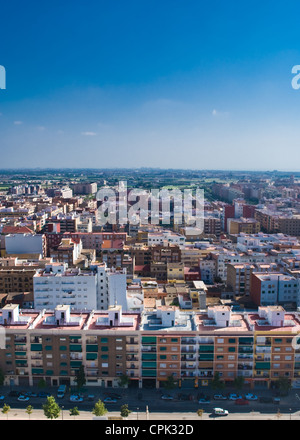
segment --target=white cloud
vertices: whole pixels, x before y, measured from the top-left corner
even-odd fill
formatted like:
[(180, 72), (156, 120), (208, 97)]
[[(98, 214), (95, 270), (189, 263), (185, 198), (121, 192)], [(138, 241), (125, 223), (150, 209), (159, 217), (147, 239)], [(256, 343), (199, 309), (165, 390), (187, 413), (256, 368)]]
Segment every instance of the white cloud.
[(24, 124), (22, 123), (24, 122), (20, 121), (16, 120), (18, 121), (14, 121), (14, 125), (19, 125)]
[(89, 131), (85, 131), (87, 132), (81, 132), (82, 135), (87, 136), (95, 136), (97, 133)]
[(227, 116), (230, 114), (227, 112), (221, 111), (214, 109), (213, 108), (212, 115), (212, 116), (216, 117), (217, 116)]

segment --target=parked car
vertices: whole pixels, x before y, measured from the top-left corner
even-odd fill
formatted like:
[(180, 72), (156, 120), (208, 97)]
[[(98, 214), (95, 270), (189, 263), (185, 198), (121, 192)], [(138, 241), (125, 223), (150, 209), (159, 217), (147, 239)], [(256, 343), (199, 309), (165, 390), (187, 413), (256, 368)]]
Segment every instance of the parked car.
[(22, 394), (20, 392), (12, 390), (12, 391), (9, 392), (8, 396), (11, 397), (18, 397)]
[(205, 396), (207, 397), (202, 398), (201, 397), (198, 401), (199, 404), (209, 404), (210, 402), (210, 401), (209, 397)]
[(18, 401), (26, 402), (29, 401), (29, 397), (27, 396), (21, 395), (18, 397)]
[(83, 401), (83, 397), (82, 397), (78, 395), (71, 395), (70, 397), (70, 401), (73, 402), (81, 402)]
[(33, 392), (27, 392), (22, 395), (24, 395), (28, 397), (37, 397), (37, 394)]
[(164, 400), (173, 400), (173, 397), (171, 395), (167, 395), (165, 394), (161, 396), (161, 399)]
[(227, 400), (227, 396), (226, 396), (222, 394), (216, 394), (213, 396), (214, 400)]
[(38, 393), (38, 397), (48, 397), (52, 394), (42, 391)]
[(272, 397), (260, 397), (259, 401), (262, 403), (273, 403), (273, 401)]
[(235, 400), (242, 399), (242, 396), (237, 394), (230, 394), (228, 397), (229, 400)]
[(280, 403), (281, 400), (279, 396), (275, 397), (273, 397), (273, 402), (276, 403)]
[(87, 396), (87, 400), (89, 401), (93, 401), (95, 397), (94, 395), (90, 394)]
[(245, 395), (244, 398), (248, 400), (254, 401), (258, 400), (258, 397), (256, 395), (249, 393)]
[(117, 403), (117, 399), (111, 398), (112, 397), (107, 397), (102, 401), (105, 403)]
[(4, 395), (0, 395), (0, 401), (4, 400), (5, 396)]
[(245, 399), (237, 399), (236, 401), (235, 399), (235, 404), (240, 405), (248, 405), (249, 403), (249, 401)]
[(220, 408), (214, 408), (213, 411), (214, 415), (217, 416), (225, 416), (229, 414), (228, 410), (227, 410)]
[(108, 397), (110, 397), (114, 399), (122, 399), (122, 396), (119, 394), (111, 392), (112, 393), (106, 393), (104, 394)]

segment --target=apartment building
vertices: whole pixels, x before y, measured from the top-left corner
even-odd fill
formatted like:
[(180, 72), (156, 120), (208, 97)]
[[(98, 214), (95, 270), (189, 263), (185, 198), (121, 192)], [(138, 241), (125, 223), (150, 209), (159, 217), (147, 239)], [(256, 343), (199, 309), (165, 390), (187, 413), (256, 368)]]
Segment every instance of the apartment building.
[(117, 270), (108, 268), (105, 264), (92, 264), (88, 270), (83, 270), (76, 268), (68, 268), (67, 263), (53, 263), (45, 266), (45, 270), (41, 270), (36, 273), (33, 278), (34, 296), (35, 309), (53, 309), (58, 305), (63, 303), (70, 306), (73, 310), (105, 310), (111, 305), (116, 303), (122, 305), (125, 311), (127, 307), (126, 300), (126, 269)]
[(228, 219), (228, 224), (227, 229), (228, 233), (233, 235), (237, 235), (241, 233), (250, 234), (255, 234), (259, 232), (260, 230), (260, 225), (259, 221), (253, 218), (244, 218), (242, 217), (238, 219)]
[(50, 258), (52, 258), (54, 262), (62, 262), (67, 263), (69, 268), (75, 265), (81, 254), (82, 249), (82, 245), (81, 240), (70, 239), (68, 238), (63, 238), (58, 246), (50, 251)]
[(36, 273), (38, 266), (25, 266), (21, 265), (19, 266), (16, 265), (12, 266), (0, 266), (0, 292), (2, 293), (29, 292), (33, 293), (33, 278)]
[(237, 295), (242, 295), (246, 294), (249, 295), (250, 293), (251, 274), (255, 267), (254, 265), (245, 263), (243, 264), (227, 264), (227, 287), (231, 288), (233, 292)]
[(148, 246), (155, 245), (167, 246), (169, 244), (173, 244), (178, 245), (180, 246), (185, 244), (186, 239), (184, 235), (170, 231), (164, 231), (160, 232), (149, 232), (148, 235)]
[(291, 275), (280, 273), (268, 273), (268, 274), (253, 272), (251, 275), (251, 282), (250, 297), (256, 305), (272, 305), (279, 304), (283, 305), (294, 304), (298, 305), (299, 297), (299, 280)]
[(127, 375), (131, 386), (140, 387), (146, 386), (161, 387), (171, 374), (182, 388), (209, 384), (217, 371), (225, 383), (230, 384), (239, 376), (244, 377), (245, 385), (250, 388), (257, 385), (269, 387), (280, 377), (288, 377), (292, 382), (300, 379), (300, 352), (299, 347), (300, 321), (297, 313), (288, 313), (280, 306), (259, 307), (258, 312), (233, 313), (228, 306), (209, 307), (207, 312), (180, 311), (175, 307), (162, 307), (143, 313), (123, 312), (121, 306), (112, 306), (104, 311), (72, 311), (69, 305), (58, 305), (52, 310), (20, 310), (17, 304), (7, 304), (0, 312), (1, 337), (6, 349), (0, 350), (0, 367), (4, 374), (4, 385), (37, 385), (40, 379), (45, 379), (47, 384), (55, 386), (61, 384), (74, 385), (76, 372), (83, 364), (86, 377), (86, 385), (96, 385), (108, 387), (118, 386), (119, 376)]
[(97, 191), (97, 183), (88, 183), (84, 182), (80, 183), (77, 183), (71, 186), (74, 194), (85, 194), (83, 195), (95, 194)]

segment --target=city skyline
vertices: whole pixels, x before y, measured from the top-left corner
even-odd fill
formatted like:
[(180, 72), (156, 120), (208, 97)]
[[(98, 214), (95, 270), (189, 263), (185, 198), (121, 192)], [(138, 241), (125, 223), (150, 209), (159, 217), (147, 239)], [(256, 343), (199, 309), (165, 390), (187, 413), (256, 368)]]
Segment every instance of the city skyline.
[(296, 172), (300, 170), (295, 164), (300, 140), (299, 120), (300, 91), (292, 88), (292, 66), (299, 64), (300, 52), (297, 42), (297, 13), (299, 6), (295, 1), (287, 8), (285, 3), (255, 2), (248, 6), (230, 2), (205, 5), (201, 2), (166, 1), (162, 4), (136, 1), (109, 3), (92, 1), (89, 6), (67, 2), (62, 5), (57, 2), (38, 4), (33, 0), (25, 5), (18, 1), (18, 15), (14, 14), (14, 5), (2, 5), (0, 64), (6, 68), (7, 90), (0, 90), (0, 134), (1, 168), (138, 168), (232, 170), (259, 171), (272, 170)]

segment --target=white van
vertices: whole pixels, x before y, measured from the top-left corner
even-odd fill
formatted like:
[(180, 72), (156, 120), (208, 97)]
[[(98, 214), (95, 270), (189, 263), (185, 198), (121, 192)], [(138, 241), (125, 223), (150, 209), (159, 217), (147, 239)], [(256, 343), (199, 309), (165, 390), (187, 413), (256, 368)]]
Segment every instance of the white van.
[(226, 410), (221, 408), (214, 408), (213, 410), (215, 415), (220, 416), (225, 416), (229, 414), (230, 413)]

